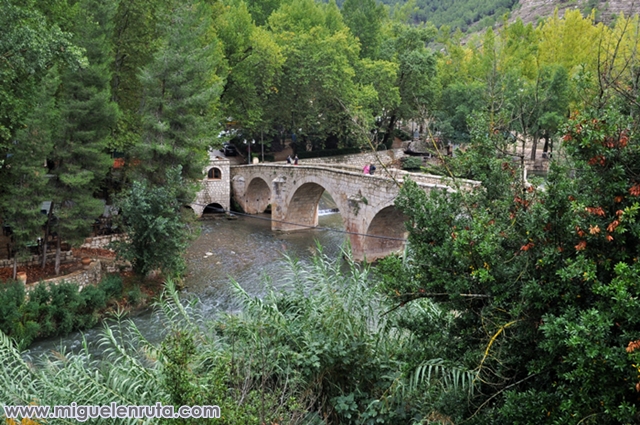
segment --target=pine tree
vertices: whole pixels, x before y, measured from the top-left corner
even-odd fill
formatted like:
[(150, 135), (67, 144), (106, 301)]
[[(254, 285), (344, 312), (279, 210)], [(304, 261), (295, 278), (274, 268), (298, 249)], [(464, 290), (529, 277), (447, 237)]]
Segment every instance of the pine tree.
[(107, 141), (118, 114), (117, 106), (110, 100), (111, 60), (109, 41), (114, 7), (111, 3), (97, 0), (81, 0), (78, 4), (78, 12), (75, 23), (75, 42), (86, 49), (88, 64), (77, 70), (67, 68), (61, 74), (61, 90), (59, 94), (60, 122), (52, 158), (55, 165), (52, 172), (55, 176), (53, 198), (56, 219), (52, 230), (57, 233), (56, 258), (56, 274), (59, 270), (61, 239), (73, 243), (87, 235), (94, 220), (101, 215), (103, 208), (102, 202), (94, 197), (110, 167), (110, 157), (107, 152)]
[[(165, 170), (182, 166), (182, 176), (187, 182), (201, 179), (203, 168), (211, 141), (218, 130), (218, 124), (214, 114), (220, 96), (222, 84), (215, 71), (222, 57), (222, 53), (216, 40), (209, 35), (210, 22), (206, 14), (206, 6), (190, 2), (185, 4), (175, 4), (164, 26), (166, 33), (164, 41), (156, 53), (151, 63), (142, 70), (140, 77), (143, 87), (143, 139), (135, 154), (140, 163), (138, 168), (153, 185), (164, 185), (166, 176)], [(180, 196), (189, 201), (188, 196), (185, 192)]]
[[(47, 218), (41, 211), (41, 203), (48, 200), (48, 181), (45, 164), (52, 147), (51, 130), (54, 126), (56, 112), (53, 95), (59, 81), (55, 67), (49, 73), (40, 85), (40, 94), (30, 114), (25, 121), (25, 128), (18, 132), (7, 160), (7, 171), (3, 179), (3, 190), (0, 194), (0, 211), (4, 225), (8, 225), (11, 230), (12, 240), (12, 248), (14, 252), (14, 264), (13, 279), (16, 277), (18, 257), (27, 252), (30, 246), (33, 246), (42, 232), (42, 228)], [(45, 247), (42, 255), (47, 255)]]

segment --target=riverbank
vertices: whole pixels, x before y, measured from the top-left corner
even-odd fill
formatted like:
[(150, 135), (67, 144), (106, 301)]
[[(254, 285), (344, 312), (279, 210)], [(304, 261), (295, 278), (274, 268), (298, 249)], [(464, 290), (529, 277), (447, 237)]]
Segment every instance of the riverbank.
[[(34, 266), (20, 267), (31, 275), (31, 279), (42, 278), (37, 282), (24, 283), (5, 278), (0, 281), (0, 304), (4, 307), (0, 312), (0, 330), (15, 340), (21, 349), (27, 349), (33, 342), (54, 337), (65, 337), (75, 331), (83, 331), (93, 327), (116, 312), (128, 314), (144, 311), (162, 292), (164, 287), (162, 275), (142, 279), (123, 264), (116, 263), (114, 253), (93, 249), (77, 249), (77, 261), (65, 264), (64, 270), (67, 274), (48, 279), (43, 279), (55, 274), (51, 265), (44, 269)], [(10, 271), (2, 270), (4, 276), (11, 276)]]

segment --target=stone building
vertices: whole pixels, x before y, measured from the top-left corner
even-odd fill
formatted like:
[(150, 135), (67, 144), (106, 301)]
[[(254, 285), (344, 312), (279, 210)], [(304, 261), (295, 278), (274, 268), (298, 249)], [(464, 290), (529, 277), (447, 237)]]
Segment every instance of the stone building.
[(221, 209), (228, 211), (230, 208), (230, 161), (217, 150), (209, 152), (209, 162), (204, 170), (205, 177), (202, 182), (202, 188), (198, 193), (195, 201), (191, 206), (197, 216), (200, 217), (204, 213), (208, 211), (217, 212)]

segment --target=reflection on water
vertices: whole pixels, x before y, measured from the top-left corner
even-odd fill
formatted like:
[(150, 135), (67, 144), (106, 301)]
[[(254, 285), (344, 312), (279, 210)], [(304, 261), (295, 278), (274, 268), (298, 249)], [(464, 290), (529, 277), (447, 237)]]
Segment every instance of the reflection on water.
[[(250, 217), (242, 217), (230, 222), (224, 219), (204, 222), (201, 235), (190, 247), (187, 255), (188, 273), (186, 280), (188, 292), (195, 293), (201, 298), (206, 309), (229, 309), (228, 288), (230, 279), (235, 279), (249, 294), (260, 294), (263, 275), (269, 276), (276, 288), (286, 262), (282, 254), (286, 253), (302, 260), (310, 258), (316, 252), (315, 239), (322, 245), (324, 253), (332, 258), (336, 257), (345, 238), (344, 234), (330, 231), (313, 229), (290, 233), (272, 232), (269, 214)], [(319, 216), (319, 227), (342, 228), (340, 214)]]
[[(321, 244), (325, 255), (336, 259), (346, 236), (342, 233), (326, 230), (312, 229), (298, 232), (284, 233), (271, 231), (270, 215), (264, 214), (256, 216), (241, 216), (236, 220), (218, 219), (201, 222), (202, 228), (200, 236), (192, 243), (186, 254), (187, 270), (185, 296), (196, 295), (201, 301), (203, 310), (207, 316), (221, 309), (233, 309), (229, 296), (229, 283), (231, 278), (237, 281), (248, 293), (259, 295), (263, 286), (263, 276), (269, 276), (274, 285), (278, 287), (278, 278), (286, 264), (283, 253), (287, 253), (304, 261), (309, 260), (315, 252), (316, 240)], [(34, 356), (64, 346), (66, 351), (79, 351), (82, 347), (82, 334), (76, 332), (66, 337), (40, 341), (32, 345), (28, 353)], [(158, 341), (164, 331), (163, 323), (155, 313), (147, 311), (133, 318), (143, 335), (152, 341)], [(342, 219), (339, 214), (319, 215), (319, 228), (343, 229)], [(101, 336), (101, 326), (84, 332), (88, 343), (94, 343)], [(333, 208), (330, 197), (323, 196), (320, 208), (325, 210)]]

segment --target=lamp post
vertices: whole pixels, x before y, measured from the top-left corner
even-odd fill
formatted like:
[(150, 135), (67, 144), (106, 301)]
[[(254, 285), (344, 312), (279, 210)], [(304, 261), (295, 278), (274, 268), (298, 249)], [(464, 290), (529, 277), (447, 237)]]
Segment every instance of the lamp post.
[(243, 143), (247, 145), (247, 152), (248, 152), (247, 156), (248, 164), (251, 164), (251, 145), (254, 144), (255, 144), (255, 139), (252, 139), (251, 143), (248, 143), (246, 139), (244, 139)]

